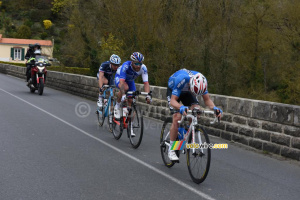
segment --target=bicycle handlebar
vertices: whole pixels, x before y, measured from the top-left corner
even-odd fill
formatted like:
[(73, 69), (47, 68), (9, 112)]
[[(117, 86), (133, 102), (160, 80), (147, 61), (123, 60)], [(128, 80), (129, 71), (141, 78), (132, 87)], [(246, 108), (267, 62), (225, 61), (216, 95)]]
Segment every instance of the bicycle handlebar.
[(102, 85), (102, 88), (111, 88), (109, 87), (113, 88), (117, 88), (116, 87), (115, 85)]
[(130, 95), (131, 97), (131, 95), (135, 96), (142, 95), (147, 96), (148, 95), (152, 96), (152, 91), (148, 92), (150, 93), (145, 92), (133, 91), (128, 91), (126, 94), (126, 96)]
[[(214, 111), (202, 110), (201, 110), (197, 108), (192, 109), (194, 110), (189, 110), (187, 111), (187, 115), (185, 116), (182, 115), (182, 117), (180, 121), (178, 121), (179, 124), (183, 123), (184, 119), (187, 118), (192, 118), (194, 116), (201, 114), (215, 114)], [(210, 124), (214, 124), (218, 119), (219, 121), (218, 117), (215, 117), (213, 121), (210, 121)]]

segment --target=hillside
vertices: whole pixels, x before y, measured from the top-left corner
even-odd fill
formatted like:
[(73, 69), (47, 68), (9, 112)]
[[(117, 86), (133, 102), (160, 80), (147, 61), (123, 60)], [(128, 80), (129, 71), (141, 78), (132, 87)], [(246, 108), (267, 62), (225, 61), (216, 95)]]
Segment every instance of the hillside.
[[(166, 86), (168, 77), (177, 70), (183, 68), (199, 71), (207, 77), (209, 85), (209, 92), (213, 93), (294, 104), (300, 105), (300, 12), (300, 1), (292, 0), (230, 0), (217, 0), (213, 2), (209, 0), (185, 0), (181, 1), (163, 0), (113, 0), (2, 0), (1, 9), (1, 33), (8, 37), (15, 37), (45, 39), (55, 38), (55, 46), (54, 55), (66, 66), (90, 68), (93, 73), (97, 72), (100, 63), (108, 59), (112, 52), (120, 55), (123, 62), (127, 60), (132, 52), (139, 51), (145, 55), (145, 60), (150, 76), (150, 84)], [(52, 26), (46, 28), (43, 20), (51, 20)]]

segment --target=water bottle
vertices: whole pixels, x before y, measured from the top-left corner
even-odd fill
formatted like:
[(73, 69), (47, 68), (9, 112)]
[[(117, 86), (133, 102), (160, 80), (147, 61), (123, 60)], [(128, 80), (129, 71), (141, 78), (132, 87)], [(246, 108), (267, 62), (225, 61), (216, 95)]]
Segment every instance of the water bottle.
[(127, 107), (123, 107), (123, 116), (125, 117), (127, 115), (128, 111)]
[(178, 139), (181, 140), (185, 137), (184, 136), (186, 133), (187, 132), (185, 128), (183, 127), (179, 127), (178, 130)]

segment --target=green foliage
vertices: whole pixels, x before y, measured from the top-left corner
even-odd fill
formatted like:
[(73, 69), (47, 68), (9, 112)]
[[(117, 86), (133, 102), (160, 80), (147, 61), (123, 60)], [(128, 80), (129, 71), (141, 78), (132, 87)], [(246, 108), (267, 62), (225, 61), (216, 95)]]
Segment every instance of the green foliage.
[(55, 66), (51, 66), (47, 68), (48, 70), (52, 71), (67, 72), (65, 73), (79, 74), (88, 76), (92, 75), (90, 73), (90, 69), (86, 68), (70, 67), (61, 67)]
[(41, 36), (40, 36), (42, 40), (45, 40), (47, 38), (48, 34), (45, 32), (41, 33)]
[(25, 39), (29, 39), (31, 36), (31, 31), (30, 27), (26, 26), (27, 25), (23, 25), (19, 27), (17, 33), (16, 37), (19, 38)]

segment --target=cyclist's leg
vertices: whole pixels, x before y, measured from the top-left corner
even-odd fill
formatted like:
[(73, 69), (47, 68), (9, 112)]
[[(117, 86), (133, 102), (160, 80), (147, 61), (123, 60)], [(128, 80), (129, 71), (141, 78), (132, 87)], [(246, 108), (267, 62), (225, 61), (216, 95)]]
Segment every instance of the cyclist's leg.
[[(98, 107), (101, 107), (103, 104), (103, 92), (101, 92), (99, 91), (98, 101), (97, 103)], [(104, 74), (104, 76), (102, 80), (103, 85), (107, 85), (109, 83), (108, 80), (110, 79), (108, 79), (106, 74)], [(97, 77), (98, 82), (100, 81), (99, 77), (99, 73), (98, 72)], [(99, 88), (100, 90), (100, 87), (98, 83)]]
[[(119, 77), (116, 77), (115, 79), (115, 83), (116, 87), (120, 90), (117, 94), (117, 101), (116, 103), (120, 104), (122, 96), (126, 94), (125, 93), (123, 94), (120, 88), (120, 81)], [(124, 89), (124, 92), (128, 91), (129, 88), (127, 83), (124, 81), (123, 85)]]
[[(128, 91), (136, 91), (135, 82), (133, 81), (129, 81), (131, 82), (127, 82), (128, 86)], [(131, 107), (132, 102), (132, 98), (129, 98), (128, 101), (128, 106)]]
[[(178, 134), (178, 126), (179, 126), (178, 122), (181, 118), (181, 113), (180, 115), (179, 110), (175, 110), (170, 104), (171, 97), (172, 93), (172, 91), (169, 87), (167, 90), (167, 98), (170, 110), (170, 111), (173, 115), (172, 124), (170, 128), (170, 140), (169, 151), (171, 151), (171, 148), (174, 142), (175, 141), (176, 141)], [(173, 157), (169, 155), (170, 160), (178, 160), (178, 158), (171, 158)], [(178, 102), (180, 101), (180, 97), (179, 96)]]

